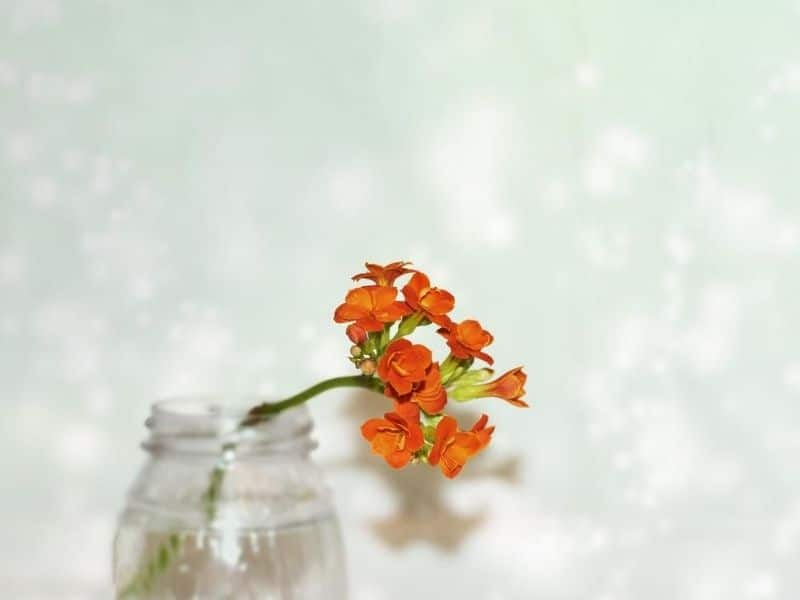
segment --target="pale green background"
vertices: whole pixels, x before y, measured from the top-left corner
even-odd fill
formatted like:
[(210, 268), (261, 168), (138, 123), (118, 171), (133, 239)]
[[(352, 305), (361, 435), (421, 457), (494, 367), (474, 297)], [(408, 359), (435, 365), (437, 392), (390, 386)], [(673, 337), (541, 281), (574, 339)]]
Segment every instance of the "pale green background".
[[(205, 391), (287, 393), (323, 375), (346, 372), (346, 341), (329, 317), (363, 260), (411, 259), (457, 295), (459, 317), (477, 316), (497, 336), (493, 349), (500, 368), (526, 364), (532, 409), (523, 413), (496, 401), (483, 404), (498, 426), (492, 450), (469, 468), (485, 474), (417, 492), (440, 480), (404, 473), (395, 478), (367, 455), (344, 393), (317, 402), (319, 461), (328, 467), (346, 533), (354, 600), (406, 599), (419, 581), (432, 597), (483, 599), (793, 599), (800, 595), (800, 422), (799, 263), (800, 4), (793, 2), (427, 2), (404, 0), (345, 2), (124, 2), (117, 0), (1, 0), (0, 5), (0, 386), (2, 405), (0, 591), (19, 599), (108, 598), (109, 542), (117, 509), (142, 457), (137, 447), (149, 403), (162, 394)], [(376, 523), (391, 516), (410, 539), (391, 545)], [(457, 523), (468, 523), (449, 545), (432, 522)]]

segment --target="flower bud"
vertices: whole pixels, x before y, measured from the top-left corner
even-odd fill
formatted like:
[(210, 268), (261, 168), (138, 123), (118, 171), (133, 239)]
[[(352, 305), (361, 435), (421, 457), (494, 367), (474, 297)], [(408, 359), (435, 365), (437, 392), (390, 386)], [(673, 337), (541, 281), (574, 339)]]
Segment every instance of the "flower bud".
[(522, 407), (529, 406), (520, 398), (525, 395), (524, 387), (527, 377), (521, 366), (505, 373), (492, 382), (457, 386), (449, 392), (449, 398), (460, 402), (485, 397), (495, 397), (500, 398), (515, 406)]
[(361, 346), (357, 345), (352, 345), (350, 349), (350, 353), (352, 357), (357, 357), (361, 356), (362, 352)]
[(369, 376), (374, 374), (376, 369), (376, 362), (371, 359), (365, 359), (358, 365), (362, 373)]
[(367, 331), (360, 326), (355, 324), (350, 324), (346, 329), (346, 333), (349, 339), (355, 344), (362, 345), (367, 339)]

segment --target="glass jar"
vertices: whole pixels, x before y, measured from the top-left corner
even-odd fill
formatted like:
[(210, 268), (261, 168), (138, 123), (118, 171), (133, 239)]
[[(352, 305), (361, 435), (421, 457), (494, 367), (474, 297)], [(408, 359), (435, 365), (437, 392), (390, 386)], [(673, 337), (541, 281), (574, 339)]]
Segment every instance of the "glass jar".
[(214, 404), (194, 401), (171, 401), (154, 405), (147, 425), (151, 433), (143, 445), (150, 455), (133, 485), (119, 523), (114, 545), (114, 580), (118, 598), (187, 600), (254, 599), (343, 599), (346, 595), (345, 565), (337, 518), (320, 470), (308, 457), (316, 445), (310, 436), (313, 424), (305, 407), (293, 408), (257, 425), (236, 430), (246, 411), (231, 411)]

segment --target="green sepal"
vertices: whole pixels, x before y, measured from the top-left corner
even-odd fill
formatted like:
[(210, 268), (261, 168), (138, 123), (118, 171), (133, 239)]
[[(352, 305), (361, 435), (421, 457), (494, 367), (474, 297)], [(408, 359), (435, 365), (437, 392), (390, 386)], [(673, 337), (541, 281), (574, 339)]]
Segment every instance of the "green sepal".
[(363, 346), (365, 353), (373, 355), (377, 354), (381, 338), (382, 332), (370, 332)]
[(398, 339), (410, 335), (417, 327), (421, 325), (424, 318), (424, 314), (420, 312), (415, 312), (414, 314), (408, 315), (401, 320), (399, 324), (398, 329), (393, 339)]
[(481, 384), (475, 385), (460, 385), (448, 391), (448, 399), (458, 402), (466, 402), (478, 398), (485, 397), (485, 385)]
[(431, 427), (435, 428), (444, 416), (440, 414), (431, 415), (422, 410), (420, 410), (420, 419), (423, 427)]
[(390, 331), (391, 325), (386, 323), (383, 330), (378, 334), (378, 354), (382, 354), (388, 345), (390, 341)]
[(474, 362), (474, 358), (460, 359), (454, 358), (451, 353), (440, 368), (443, 385), (447, 387), (459, 379), (467, 372)]
[(435, 441), (436, 433), (436, 427), (431, 425), (423, 427), (423, 434), (425, 441), (432, 443), (436, 442)]
[(458, 386), (467, 385), (471, 385), (486, 382), (493, 376), (494, 370), (490, 368), (482, 368), (480, 369), (468, 370), (453, 378), (447, 383), (452, 384), (457, 384)]

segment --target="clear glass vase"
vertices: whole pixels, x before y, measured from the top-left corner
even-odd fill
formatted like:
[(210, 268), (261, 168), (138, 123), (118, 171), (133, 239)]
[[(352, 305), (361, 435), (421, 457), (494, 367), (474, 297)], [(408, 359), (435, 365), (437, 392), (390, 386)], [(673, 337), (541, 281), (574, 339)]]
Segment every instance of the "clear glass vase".
[(336, 514), (320, 470), (310, 459), (312, 422), (305, 407), (288, 410), (269, 420), (237, 432), (245, 411), (228, 411), (210, 403), (198, 401), (173, 401), (154, 405), (147, 425), (151, 433), (143, 445), (150, 455), (131, 488), (114, 543), (114, 579), (117, 598), (188, 600), (255, 599), (336, 600), (346, 598), (345, 564)]

